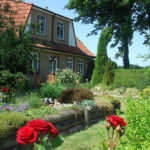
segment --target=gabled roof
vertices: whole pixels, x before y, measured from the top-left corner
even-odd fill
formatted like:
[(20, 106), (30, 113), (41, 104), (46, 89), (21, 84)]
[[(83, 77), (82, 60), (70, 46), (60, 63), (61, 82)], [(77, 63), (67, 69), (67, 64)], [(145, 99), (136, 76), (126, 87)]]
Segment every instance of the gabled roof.
[[(69, 45), (63, 45), (58, 43), (50, 42), (46, 42), (46, 45), (42, 43), (43, 44), (39, 43), (35, 45), (38, 47), (43, 48), (50, 50), (57, 51), (61, 52), (74, 54), (79, 55), (91, 57), (95, 57), (95, 55), (87, 49), (85, 45), (76, 37), (76, 39), (77, 47), (67, 46)], [(28, 18), (30, 14), (31, 10), (33, 6), (35, 7), (33, 4), (24, 2), (19, 2), (19, 0), (0, 0), (0, 4), (3, 4), (7, 2), (11, 7), (11, 10), (18, 12), (15, 14), (13, 14), (14, 19), (16, 23), (14, 24), (17, 26), (21, 24), (25, 25)], [(43, 10), (43, 8), (36, 6), (38, 8)], [(44, 9), (45, 11), (49, 11), (45, 9)], [(45, 46), (48, 45), (50, 46)], [(52, 11), (51, 13), (53, 13)], [(55, 12), (54, 14), (56, 14)], [(63, 17), (62, 15), (61, 17)], [(65, 16), (64, 18), (66, 18)]]

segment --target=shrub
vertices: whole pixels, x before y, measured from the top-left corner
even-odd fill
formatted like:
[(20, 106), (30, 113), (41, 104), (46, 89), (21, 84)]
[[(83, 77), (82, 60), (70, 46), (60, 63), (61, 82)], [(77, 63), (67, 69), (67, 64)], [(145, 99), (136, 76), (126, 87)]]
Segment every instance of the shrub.
[(24, 125), (29, 119), (29, 118), (19, 113), (1, 113), (0, 116), (0, 143), (2, 142), (4, 138), (8, 137), (12, 132), (12, 131), (16, 131), (16, 130)]
[(109, 59), (106, 63), (104, 76), (104, 80), (103, 78), (105, 84), (108, 85), (112, 84), (114, 80), (115, 74), (115, 72), (114, 67), (115, 69), (114, 63), (110, 60)]
[(42, 98), (46, 97), (53, 98), (54, 99), (59, 97), (62, 92), (65, 88), (66, 87), (56, 84), (50, 84), (47, 82), (43, 84), (42, 85), (42, 86), (40, 90), (40, 94)]
[(80, 84), (80, 87), (90, 89), (93, 87), (92, 82), (88, 82), (86, 83)]
[(150, 86), (149, 86), (143, 90), (143, 96), (146, 98), (150, 97)]
[(112, 37), (112, 29), (108, 27), (106, 27), (101, 33), (98, 43), (97, 50), (97, 56), (95, 62), (95, 67), (93, 71), (92, 78), (92, 83), (95, 85), (102, 82), (104, 73), (105, 71), (105, 65), (108, 59), (107, 54), (107, 46), (110, 41)]
[(112, 103), (108, 100), (99, 100), (97, 101), (96, 102), (96, 103), (100, 111), (101, 111), (105, 114), (103, 115), (108, 115), (112, 113), (113, 111), (113, 107)]
[(111, 101), (112, 104), (114, 109), (120, 109), (121, 105), (120, 101), (118, 99), (112, 98)]
[(21, 90), (24, 86), (25, 80), (25, 76), (20, 72), (19, 72), (15, 74), (10, 73), (10, 71), (8, 70), (3, 70), (5, 71), (0, 71), (0, 87), (1, 85), (0, 89), (2, 87), (6, 87), (11, 89), (11, 91), (14, 90), (12, 91), (17, 91)]
[(81, 102), (82, 100), (89, 99), (93, 99), (94, 95), (93, 94), (90, 90), (83, 88), (79, 87), (77, 88), (73, 88), (67, 89), (63, 91), (59, 98), (59, 101), (62, 103), (73, 103), (75, 101)]
[(96, 106), (96, 103), (92, 100), (84, 100), (82, 101), (81, 101), (80, 105), (83, 106)]
[(40, 97), (39, 97), (35, 94), (31, 94), (28, 98), (29, 109), (30, 108), (39, 108), (41, 106), (42, 102)]
[(128, 99), (126, 105), (127, 110), (126, 111), (126, 118), (128, 126), (128, 127), (126, 130), (126, 137), (123, 142), (122, 147), (123, 150), (125, 146), (127, 148), (125, 149), (137, 150), (139, 149), (144, 150), (148, 150), (150, 146), (149, 138), (150, 136), (150, 121), (149, 117), (150, 111), (150, 99), (146, 99), (140, 98), (142, 99), (135, 99), (137, 100), (132, 99)]
[(69, 69), (66, 69), (62, 70), (57, 70), (55, 73), (55, 78), (56, 82), (57, 82), (63, 85), (67, 86), (71, 85), (69, 86), (78, 85), (79, 84), (80, 78), (79, 74), (75, 73), (73, 73), (73, 71)]

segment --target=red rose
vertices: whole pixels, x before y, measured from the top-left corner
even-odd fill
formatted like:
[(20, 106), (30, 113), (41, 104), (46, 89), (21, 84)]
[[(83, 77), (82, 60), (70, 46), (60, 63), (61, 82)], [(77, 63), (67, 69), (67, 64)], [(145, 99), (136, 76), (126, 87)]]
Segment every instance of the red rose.
[(41, 133), (45, 134), (49, 132), (49, 126), (47, 122), (43, 120), (37, 119), (33, 120), (30, 120), (27, 124), (27, 126), (29, 126), (33, 128), (34, 128), (34, 129), (37, 133)]
[(8, 92), (9, 90), (9, 88), (7, 88), (6, 87), (5, 92)]
[(57, 129), (50, 123), (48, 123), (49, 127), (50, 135), (54, 138), (59, 135), (59, 133)]
[(37, 137), (37, 132), (32, 128), (28, 126), (24, 126), (18, 130), (17, 133), (16, 141), (21, 144), (28, 144), (36, 141)]
[(105, 118), (107, 118), (106, 122), (107, 120), (112, 126), (113, 127), (115, 128), (116, 127), (119, 125), (120, 125), (120, 127), (126, 126), (127, 125), (123, 118), (117, 117), (119, 116), (111, 115), (110, 116)]
[(6, 90), (3, 88), (0, 89), (1, 93), (2, 92)]

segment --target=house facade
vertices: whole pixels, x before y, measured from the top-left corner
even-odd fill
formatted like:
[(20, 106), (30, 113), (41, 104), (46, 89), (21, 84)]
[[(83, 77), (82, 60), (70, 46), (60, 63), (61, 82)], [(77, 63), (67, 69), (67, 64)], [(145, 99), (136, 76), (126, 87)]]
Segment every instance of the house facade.
[(33, 4), (22, 2), (15, 1), (13, 2), (9, 0), (1, 0), (9, 2), (12, 9), (17, 11), (17, 14), (13, 16), (15, 20), (17, 25), (20, 24), (24, 24), (25, 26), (25, 32), (29, 31), (29, 29), (28, 25), (31, 24), (37, 24), (37, 28), (35, 33), (32, 36), (32, 40), (36, 41), (36, 46), (31, 52), (34, 57), (31, 63), (31, 69), (35, 70), (41, 77), (43, 79), (49, 74), (52, 72), (55, 72), (57, 68), (59, 69), (63, 69), (68, 68), (74, 71), (75, 72), (79, 72), (83, 75), (87, 74), (88, 65), (90, 60), (95, 58), (95, 55), (87, 49), (85, 45), (75, 36), (75, 31), (72, 19), (68, 18), (56, 13), (50, 11), (46, 8), (41, 8)]

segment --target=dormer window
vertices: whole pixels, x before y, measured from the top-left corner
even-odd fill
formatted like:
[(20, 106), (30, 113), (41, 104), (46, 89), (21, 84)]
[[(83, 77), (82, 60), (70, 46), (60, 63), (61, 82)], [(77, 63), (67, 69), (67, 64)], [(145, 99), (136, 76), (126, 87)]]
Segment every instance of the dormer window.
[(46, 34), (46, 17), (39, 15), (37, 17), (38, 26), (37, 30), (37, 34), (40, 35), (45, 36)]
[(57, 39), (64, 40), (64, 24), (61, 22), (57, 22)]

